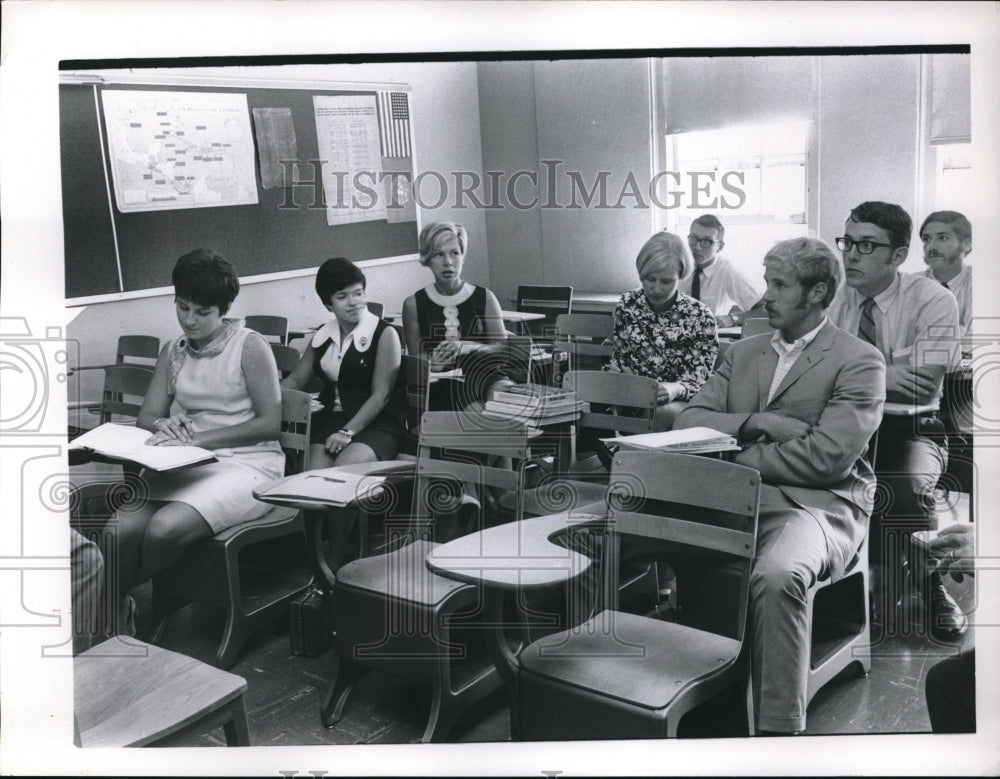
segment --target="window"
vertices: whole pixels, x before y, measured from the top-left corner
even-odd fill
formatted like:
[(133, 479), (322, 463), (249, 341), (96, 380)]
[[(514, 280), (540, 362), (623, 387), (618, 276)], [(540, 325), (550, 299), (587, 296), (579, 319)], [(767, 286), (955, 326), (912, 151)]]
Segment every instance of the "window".
[(974, 203), (976, 195), (973, 189), (971, 143), (938, 144), (932, 147), (935, 160), (935, 181), (933, 210), (955, 210), (967, 215), (976, 210)]
[[(811, 122), (797, 120), (749, 125), (733, 125), (717, 129), (667, 134), (666, 142), (668, 170), (679, 172), (679, 180), (687, 187), (686, 195), (677, 207), (666, 211), (667, 229), (685, 236), (692, 221), (699, 216), (710, 213), (716, 215), (724, 225), (726, 247), (723, 252), (751, 281), (762, 285), (761, 259), (777, 240), (808, 234), (807, 213), (808, 177), (807, 154)], [(710, 182), (708, 190), (695, 197), (691, 183), (695, 179), (703, 186)], [(714, 206), (706, 207), (714, 197)]]

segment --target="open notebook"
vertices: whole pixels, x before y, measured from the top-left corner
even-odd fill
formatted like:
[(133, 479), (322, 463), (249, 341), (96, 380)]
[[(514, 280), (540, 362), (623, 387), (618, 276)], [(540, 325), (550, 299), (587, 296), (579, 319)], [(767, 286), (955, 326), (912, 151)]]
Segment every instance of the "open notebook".
[(739, 445), (734, 437), (708, 427), (694, 427), (685, 429), (600, 439), (609, 445), (618, 445), (624, 449), (641, 450), (673, 451), (681, 453), (693, 454), (739, 450)]
[(153, 434), (146, 430), (136, 427), (111, 423), (105, 423), (76, 438), (69, 446), (69, 450), (87, 450), (111, 459), (134, 462), (156, 471), (167, 471), (190, 467), (216, 461), (215, 455), (209, 450), (194, 446), (150, 446), (145, 443)]
[(411, 460), (392, 460), (340, 467), (311, 470), (285, 478), (256, 493), (259, 500), (283, 500), (329, 506), (346, 506), (354, 502), (375, 496), (391, 476), (409, 476), (415, 469), (415, 462)]

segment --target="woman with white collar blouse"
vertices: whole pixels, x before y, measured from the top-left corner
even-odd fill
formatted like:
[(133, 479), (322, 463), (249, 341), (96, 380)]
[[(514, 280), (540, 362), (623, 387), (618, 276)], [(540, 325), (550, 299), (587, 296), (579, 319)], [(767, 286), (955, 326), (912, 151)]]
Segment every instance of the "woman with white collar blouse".
[(400, 371), (402, 350), (398, 334), (394, 328), (367, 309), (366, 278), (361, 270), (346, 258), (329, 259), (319, 268), (316, 279), (316, 291), (324, 305), (335, 317), (317, 330), (294, 371), (282, 383), (283, 387), (302, 390), (316, 376), (325, 384), (319, 398), (324, 408), (312, 416), (311, 467), (319, 468), (394, 459), (404, 439), (407, 402), (404, 382)]
[(436, 382), (431, 388), (430, 404), (432, 409), (447, 408), (458, 409), (475, 407), (489, 399), (496, 390), (513, 383), (510, 377), (505, 344), (507, 335), (499, 302), (493, 292), (486, 288), (463, 281), (462, 274), (468, 243), (467, 230), (456, 222), (430, 222), (422, 229), (418, 239), (420, 262), (434, 274), (434, 281), (404, 300), (402, 315), (408, 353), (427, 356), (431, 371), (442, 371), (457, 367), (463, 371), (462, 383)]

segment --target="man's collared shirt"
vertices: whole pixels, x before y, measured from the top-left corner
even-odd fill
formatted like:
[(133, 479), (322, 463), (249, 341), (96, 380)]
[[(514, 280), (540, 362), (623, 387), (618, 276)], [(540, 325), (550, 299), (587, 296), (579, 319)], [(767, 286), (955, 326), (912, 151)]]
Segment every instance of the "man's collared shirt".
[[(963, 335), (968, 335), (971, 327), (972, 305), (972, 267), (965, 264), (959, 274), (947, 282), (947, 287), (955, 296), (959, 312), (959, 317)], [(922, 275), (937, 281), (929, 267)]]
[[(728, 260), (722, 257), (716, 257), (712, 264), (702, 269), (702, 276), (700, 284), (700, 300), (717, 316), (728, 314), (734, 305), (742, 311), (746, 311), (759, 301), (762, 295)], [(680, 281), (678, 288), (687, 295), (691, 295), (694, 271), (688, 277)]]
[(818, 326), (791, 343), (787, 343), (783, 338), (780, 330), (774, 332), (770, 342), (772, 347), (778, 356), (778, 360), (768, 394), (768, 405), (784, 378), (800, 356), (808, 344), (812, 342), (827, 321), (828, 317), (824, 316)]
[[(923, 275), (898, 272), (889, 287), (874, 297), (875, 305), (872, 311), (876, 329), (876, 346), (884, 356), (887, 366), (903, 364), (918, 367), (941, 365), (950, 368), (958, 365), (960, 329), (957, 304), (954, 296), (938, 282)], [(838, 326), (852, 334), (857, 335), (860, 316), (860, 307), (865, 298), (860, 292), (846, 285), (839, 289), (827, 312), (830, 319)], [(941, 389), (940, 384), (933, 399), (940, 399)]]

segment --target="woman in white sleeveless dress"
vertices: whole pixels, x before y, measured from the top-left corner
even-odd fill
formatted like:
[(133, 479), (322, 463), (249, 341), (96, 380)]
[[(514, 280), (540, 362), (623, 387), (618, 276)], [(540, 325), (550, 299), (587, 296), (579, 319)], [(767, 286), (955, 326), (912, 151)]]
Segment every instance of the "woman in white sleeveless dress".
[(224, 318), (239, 290), (239, 279), (232, 265), (213, 250), (199, 249), (181, 257), (173, 270), (176, 315), (184, 333), (166, 345), (159, 356), (151, 384), (137, 418), (137, 425), (153, 433), (146, 444), (161, 446), (189, 444), (213, 450), (218, 462), (179, 471), (162, 473), (143, 470), (133, 505), (121, 508), (113, 525), (119, 537), (118, 593), (106, 593), (120, 602), (130, 589), (178, 560), (187, 545), (210, 537), (227, 527), (262, 516), (269, 507), (252, 496), (254, 488), (284, 475), (284, 456), (277, 440), (280, 431), (281, 403), (278, 372), (271, 349), (261, 335), (242, 326), (239, 320)]

